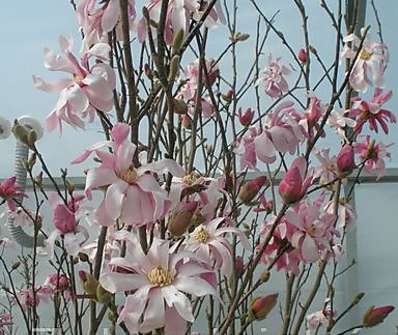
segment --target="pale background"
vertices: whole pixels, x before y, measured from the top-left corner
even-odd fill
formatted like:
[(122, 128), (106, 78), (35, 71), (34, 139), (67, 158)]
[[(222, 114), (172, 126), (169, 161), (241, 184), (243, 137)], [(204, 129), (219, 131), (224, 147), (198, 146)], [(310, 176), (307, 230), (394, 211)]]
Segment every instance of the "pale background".
[[(40, 1), (15, 1), (3, 3), (0, 13), (0, 28), (3, 46), (0, 55), (0, 77), (2, 81), (0, 93), (0, 114), (11, 120), (23, 114), (29, 114), (43, 120), (53, 107), (57, 98), (57, 94), (49, 94), (33, 89), (31, 75), (38, 74), (46, 78), (57, 77), (44, 69), (42, 63), (43, 47), (57, 48), (57, 39), (60, 34), (76, 36), (76, 51), (80, 47), (78, 41), (79, 36), (74, 15), (68, 0), (42, 0)], [(353, 283), (341, 282), (337, 294), (340, 303), (345, 303), (361, 290), (368, 293), (362, 303), (357, 315), (361, 316), (368, 306), (375, 304), (398, 304), (398, 274), (397, 265), (398, 245), (396, 241), (398, 233), (396, 207), (398, 196), (397, 184), (361, 185), (356, 190), (356, 204), (360, 213), (358, 224), (358, 252), (357, 281)], [(80, 175), (84, 165), (77, 167), (69, 167), (69, 162), (86, 147), (101, 138), (98, 124), (89, 125), (88, 132), (76, 131), (66, 127), (61, 139), (58, 133), (46, 134), (39, 146), (55, 175), (60, 167), (68, 167), (71, 175)], [(259, 0), (265, 13), (270, 17), (276, 10), (280, 11), (276, 24), (297, 49), (302, 46), (302, 37), (299, 33), (301, 23), (298, 15), (290, 0)], [(397, 2), (393, 0), (377, 0), (379, 11), (384, 22), (383, 29), (384, 37), (390, 48), (391, 62), (386, 84), (387, 88), (395, 89), (396, 77), (398, 73), (396, 29), (396, 12), (398, 8)], [(329, 21), (319, 6), (319, 1), (306, 0), (307, 8), (309, 13), (310, 36), (315, 47), (325, 55), (334, 43)], [(13, 163), (14, 138), (0, 142), (0, 178), (12, 175)], [(256, 17), (248, 0), (240, 0), (239, 30), (254, 35)], [(221, 26), (210, 41), (209, 55), (216, 55), (226, 43), (226, 28)], [(395, 334), (395, 327), (398, 323), (396, 311), (381, 328), (360, 332), (364, 334), (383, 335)], [(272, 52), (276, 55), (287, 57), (287, 53), (276, 38), (271, 38), (265, 52)], [(252, 60), (254, 53), (249, 50), (254, 44), (249, 41), (240, 47), (240, 63), (244, 64)], [(269, 328), (267, 334), (274, 334), (275, 316), (262, 323), (261, 327)], [(268, 293), (280, 289), (276, 275), (269, 285), (265, 289)], [(396, 167), (398, 162), (398, 145), (392, 148), (393, 157), (388, 166)], [(376, 29), (372, 9), (368, 6), (367, 21)], [(398, 142), (397, 127), (392, 127), (390, 142)], [(394, 97), (387, 106), (392, 110), (397, 111), (397, 101)], [(358, 292), (347, 292), (348, 288), (357, 286)], [(348, 318), (347, 323), (354, 325), (355, 321)], [(228, 71), (228, 64), (221, 70)], [(318, 310), (315, 305), (310, 312)], [(261, 64), (265, 65), (266, 54)], [(245, 101), (249, 107), (251, 101)], [(267, 99), (263, 97), (265, 104)]]

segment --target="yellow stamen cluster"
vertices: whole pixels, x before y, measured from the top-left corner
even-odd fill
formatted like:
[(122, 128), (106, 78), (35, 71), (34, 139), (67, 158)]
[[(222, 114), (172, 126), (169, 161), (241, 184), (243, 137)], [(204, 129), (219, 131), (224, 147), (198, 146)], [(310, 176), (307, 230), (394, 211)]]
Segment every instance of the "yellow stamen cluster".
[(136, 180), (137, 178), (137, 174), (136, 170), (132, 167), (129, 168), (129, 169), (122, 171), (119, 175), (120, 178), (129, 184), (133, 184)]
[(174, 277), (169, 271), (165, 269), (162, 266), (158, 266), (153, 269), (147, 274), (147, 277), (151, 284), (162, 287), (170, 285), (173, 281)]
[(195, 172), (193, 172), (189, 174), (185, 176), (184, 175), (183, 181), (185, 184), (190, 185), (190, 186), (194, 184), (199, 177)]
[(362, 49), (360, 53), (360, 57), (361, 59), (366, 61), (370, 60), (371, 56), (372, 58), (372, 53), (367, 51), (364, 49)]
[(206, 243), (209, 239), (210, 236), (207, 230), (202, 226), (198, 228), (197, 228), (194, 233), (194, 238), (198, 241), (202, 243)]

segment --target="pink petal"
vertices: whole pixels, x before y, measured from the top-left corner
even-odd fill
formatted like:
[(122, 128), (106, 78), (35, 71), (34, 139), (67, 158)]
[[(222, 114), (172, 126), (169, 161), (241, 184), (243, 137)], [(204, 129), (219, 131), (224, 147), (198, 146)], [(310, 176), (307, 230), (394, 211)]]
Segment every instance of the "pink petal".
[(121, 273), (113, 272), (109, 272), (103, 274), (100, 278), (100, 282), (103, 287), (107, 290), (112, 293), (129, 291), (138, 289), (148, 284), (147, 280), (144, 276), (137, 274)]

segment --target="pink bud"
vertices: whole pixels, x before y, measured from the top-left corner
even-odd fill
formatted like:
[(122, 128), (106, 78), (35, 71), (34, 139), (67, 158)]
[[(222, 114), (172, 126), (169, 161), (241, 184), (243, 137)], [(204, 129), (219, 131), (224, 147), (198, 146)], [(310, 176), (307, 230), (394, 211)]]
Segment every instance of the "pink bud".
[(86, 271), (80, 270), (78, 274), (79, 274), (79, 277), (83, 283), (84, 282), (87, 281), (88, 277), (88, 273)]
[(383, 322), (384, 320), (395, 308), (394, 306), (386, 306), (378, 307), (372, 306), (365, 314), (363, 318), (363, 326), (367, 328), (369, 328), (377, 325)]
[(63, 234), (71, 233), (75, 231), (77, 223), (76, 222), (75, 215), (68, 207), (63, 204), (58, 204), (54, 210), (54, 213), (53, 222), (56, 228)]
[(303, 181), (301, 176), (300, 171), (297, 167), (294, 167), (289, 169), (286, 173), (279, 186), (279, 191), (281, 196), (286, 204), (290, 204), (299, 201), (303, 196), (303, 192), (302, 187)]
[(348, 174), (352, 172), (355, 167), (354, 154), (354, 150), (352, 146), (348, 144), (347, 144), (342, 147), (342, 148), (337, 157), (337, 165), (338, 169), (341, 173)]
[(251, 123), (253, 119), (254, 115), (254, 110), (253, 112), (251, 108), (246, 109), (246, 110), (243, 114), (241, 109), (240, 107), (238, 112), (239, 118), (239, 120), (242, 126), (248, 127)]
[(183, 202), (180, 207), (172, 216), (169, 222), (168, 229), (171, 234), (176, 237), (183, 235), (192, 223), (192, 218), (197, 207), (197, 202)]
[(266, 183), (267, 182), (267, 178), (265, 176), (261, 176), (244, 184), (241, 188), (239, 193), (239, 197), (242, 202), (246, 204), (248, 204), (253, 200), (260, 190)]
[(307, 53), (305, 49), (301, 48), (298, 53), (297, 56), (300, 61), (304, 64), (307, 63), (308, 57)]
[(278, 294), (271, 294), (273, 295), (269, 295), (255, 298), (251, 303), (251, 306), (250, 313), (253, 318), (257, 320), (262, 320), (266, 318), (271, 311), (275, 306), (277, 304)]

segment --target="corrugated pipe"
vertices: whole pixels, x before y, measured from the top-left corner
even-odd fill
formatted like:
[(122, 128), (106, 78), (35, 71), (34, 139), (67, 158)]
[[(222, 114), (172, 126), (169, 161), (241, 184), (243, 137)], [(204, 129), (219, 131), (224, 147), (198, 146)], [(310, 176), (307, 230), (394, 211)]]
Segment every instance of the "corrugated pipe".
[[(23, 143), (17, 140), (16, 144), (15, 159), (15, 174), (17, 183), (21, 186), (21, 191), (24, 192), (26, 188), (27, 178), (27, 172), (24, 163), (28, 158), (29, 152), (29, 148)], [(21, 246), (27, 248), (34, 248), (34, 237), (26, 233), (21, 226), (14, 226), (14, 218), (10, 216), (7, 222), (7, 226), (11, 236), (11, 238)], [(18, 120), (23, 126), (31, 128), (37, 131), (38, 138), (42, 137), (43, 131), (39, 123), (34, 119), (30, 117), (24, 116)], [(44, 236), (40, 233), (37, 238), (36, 245), (42, 247), (44, 246)], [(22, 203), (24, 197), (19, 197), (17, 200)]]

